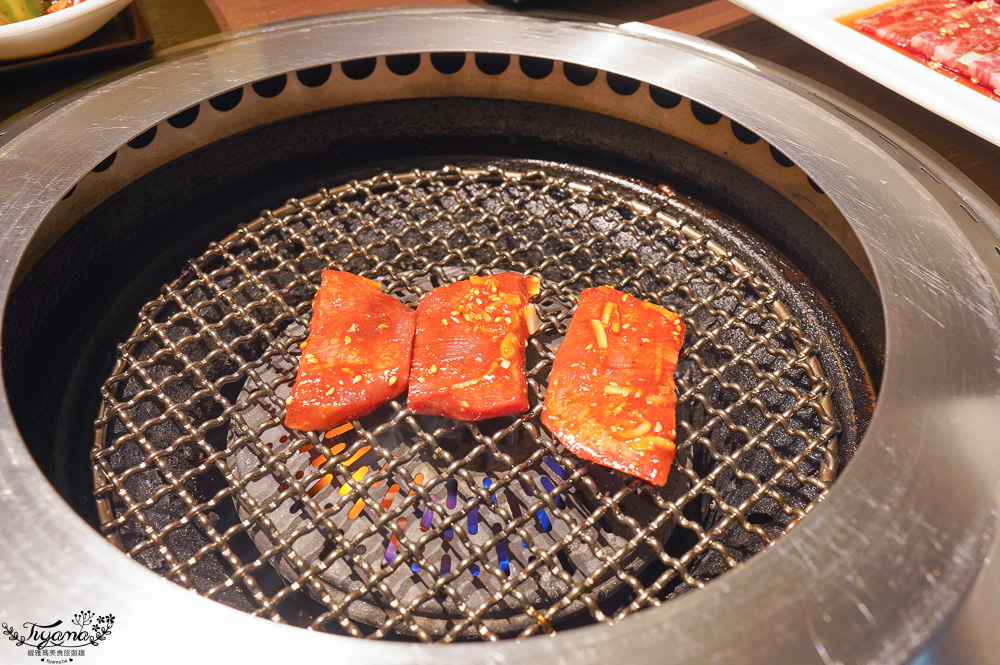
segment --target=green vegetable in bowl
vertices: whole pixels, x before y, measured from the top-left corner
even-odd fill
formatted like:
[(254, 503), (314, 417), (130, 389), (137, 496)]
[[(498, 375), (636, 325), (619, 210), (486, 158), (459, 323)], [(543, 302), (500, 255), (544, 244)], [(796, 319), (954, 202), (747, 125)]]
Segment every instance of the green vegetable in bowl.
[(78, 4), (84, 0), (0, 0), (0, 25), (7, 24), (34, 18)]
[(0, 0), (0, 23), (11, 23), (37, 17), (42, 15), (46, 9), (41, 0)]

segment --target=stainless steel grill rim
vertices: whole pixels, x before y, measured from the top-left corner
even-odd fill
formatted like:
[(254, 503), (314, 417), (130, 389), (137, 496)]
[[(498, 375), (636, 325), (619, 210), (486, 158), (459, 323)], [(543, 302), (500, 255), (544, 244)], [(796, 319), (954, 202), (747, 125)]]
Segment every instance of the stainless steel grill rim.
[[(370, 54), (377, 34), (397, 33), (396, 52), (463, 51), (506, 34), (507, 50), (605, 67), (614, 52), (612, 69), (693, 97), (735, 119), (781, 149), (808, 172), (846, 214), (871, 259), (885, 307), (888, 347), (880, 407), (854, 465), (809, 519), (766, 553), (702, 592), (611, 626), (580, 630), (550, 640), (437, 650), (341, 640), (263, 623), (253, 631), (242, 630), (246, 618), (165, 584), (139, 566), (122, 566), (115, 552), (64, 506), (34, 466), (7, 407), (2, 410), (0, 482), (8, 529), (0, 532), (5, 580), (18, 580), (10, 614), (69, 612), (98, 598), (146, 621), (132, 621), (117, 643), (129, 650), (162, 644), (149, 658), (166, 662), (187, 645), (161, 640), (165, 630), (180, 635), (195, 621), (242, 638), (202, 645), (207, 653), (278, 659), (306, 655), (336, 642), (339, 653), (376, 662), (397, 662), (404, 654), (430, 662), (497, 657), (524, 662), (561, 657), (570, 647), (578, 660), (604, 662), (628, 646), (635, 653), (683, 662), (761, 654), (762, 662), (804, 662), (832, 652), (850, 660), (903, 663), (952, 615), (980, 567), (996, 527), (990, 490), (997, 476), (994, 457), (978, 454), (997, 430), (995, 397), (1000, 391), (991, 349), (997, 345), (997, 271), (989, 267), (997, 245), (998, 209), (961, 174), (899, 131), (835, 94), (710, 44), (641, 26), (609, 27), (530, 19), (471, 11), (413, 10), (388, 16), (371, 13), (302, 22), (200, 45), (148, 70), (139, 77), (149, 98), (148, 113), (123, 112), (137, 79), (122, 78), (96, 95), (90, 90), (8, 127), (0, 153), (10, 183), (0, 203), (7, 224), (0, 239), (10, 262), (0, 266), (5, 298), (10, 294), (17, 262), (51, 206), (100, 159), (156, 122), (227, 89), (285, 71)], [(723, 635), (700, 620), (720, 616), (733, 630)], [(40, 573), (39, 560), (58, 562), (59, 580)], [(768, 610), (754, 600), (767, 593), (783, 602)], [(876, 481), (885, 476), (910, 480), (889, 490)], [(29, 155), (64, 155), (61, 161), (30, 162)], [(926, 287), (930, 283), (951, 285), (962, 297)], [(857, 614), (859, 597), (879, 630)], [(86, 119), (90, 113), (113, 121), (98, 127)], [(942, 573), (925, 587), (928, 565)], [(192, 72), (228, 71), (225, 80)], [(816, 600), (837, 622), (817, 616)], [(772, 111), (784, 119), (779, 129), (768, 120)], [(779, 648), (771, 637), (776, 630), (787, 637)], [(928, 253), (955, 259), (927, 263)], [(950, 496), (950, 510), (941, 510), (940, 495)], [(942, 328), (940, 321), (963, 321), (960, 327)], [(902, 456), (896, 441), (913, 443)], [(961, 428), (946, 425), (961, 414)], [(915, 368), (913, 358), (934, 359)], [(145, 603), (152, 593), (162, 602)]]

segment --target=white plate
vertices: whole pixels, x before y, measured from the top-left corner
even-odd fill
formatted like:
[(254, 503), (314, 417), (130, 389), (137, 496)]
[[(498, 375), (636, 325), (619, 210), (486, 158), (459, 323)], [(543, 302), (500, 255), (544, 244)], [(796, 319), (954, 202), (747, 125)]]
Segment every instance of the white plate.
[(869, 37), (837, 22), (839, 17), (880, 4), (878, 0), (731, 0), (736, 3), (878, 82), (945, 118), (995, 144), (1000, 146), (1000, 102), (969, 88), (942, 75)]
[(81, 41), (95, 32), (129, 4), (133, 0), (86, 0), (80, 4), (43, 16), (0, 26), (0, 60), (20, 59), (41, 56), (61, 50)]

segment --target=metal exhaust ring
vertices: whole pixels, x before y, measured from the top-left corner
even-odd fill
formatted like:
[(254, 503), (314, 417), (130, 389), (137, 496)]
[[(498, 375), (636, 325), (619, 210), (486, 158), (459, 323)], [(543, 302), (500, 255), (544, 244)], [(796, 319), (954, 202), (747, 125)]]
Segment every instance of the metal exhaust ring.
[[(0, 284), (7, 299), (22, 257), (46, 230), (46, 214), (71, 187), (112, 152), (154, 124), (231, 88), (296, 69), (387, 53), (471, 51), (502, 36), (504, 52), (576, 62), (674, 90), (736, 120), (786, 154), (817, 182), (847, 218), (869, 259), (884, 305), (887, 343), (880, 403), (861, 449), (826, 501), (769, 550), (699, 592), (613, 625), (573, 630), (549, 640), (440, 647), (361, 642), (258, 622), (251, 627), (244, 616), (167, 585), (140, 566), (123, 565), (120, 554), (64, 505), (33, 464), (5, 400), (0, 417), (0, 492), (6, 525), (0, 536), (0, 579), (15, 580), (17, 592), (4, 609), (12, 617), (63, 615), (97, 603), (121, 617), (113, 649), (124, 655), (156, 643), (163, 660), (183, 653), (185, 642), (162, 643), (163, 633), (181, 634), (194, 623), (240, 638), (203, 644), (204, 652), (260, 660), (336, 649), (341, 656), (375, 662), (450, 662), (456, 658), (526, 662), (566, 657), (598, 663), (620, 656), (623, 645), (638, 657), (681, 663), (753, 657), (761, 662), (807, 662), (830, 658), (847, 662), (903, 662), (919, 649), (954, 611), (980, 570), (996, 528), (997, 455), (982, 455), (1000, 426), (1000, 373), (994, 350), (1000, 346), (1000, 301), (996, 268), (998, 212), (966, 179), (907, 137), (834, 95), (706, 42), (639, 26), (618, 27), (522, 17), (484, 11), (435, 9), (355, 14), (293, 22), (214, 40), (77, 95), (6, 127), (0, 153), (6, 176), (0, 215), (6, 222), (0, 240), (7, 261), (0, 268)], [(142, 89), (146, 102), (137, 113), (133, 94)], [(382, 46), (384, 34), (397, 35), (392, 46)], [(43, 574), (40, 561), (59, 574)]]

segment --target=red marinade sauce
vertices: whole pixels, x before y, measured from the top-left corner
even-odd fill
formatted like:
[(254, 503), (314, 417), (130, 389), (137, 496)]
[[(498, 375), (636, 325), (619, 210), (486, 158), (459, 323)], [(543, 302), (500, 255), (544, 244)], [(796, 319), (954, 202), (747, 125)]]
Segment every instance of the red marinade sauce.
[(321, 286), (314, 300), (308, 337), (300, 346), (302, 354), (292, 393), (287, 402), (285, 423), (288, 428), (309, 431), (326, 430), (369, 413), (385, 402), (401, 394), (407, 387), (412, 342), (415, 325), (415, 312), (381, 290), (380, 283), (350, 273), (328, 270), (322, 272)]
[(434, 289), (422, 297), (417, 309), (417, 327), (414, 341), (407, 405), (413, 413), (443, 416), (458, 420), (476, 421), (521, 413), (528, 410), (525, 351), (530, 329), (528, 316), (535, 314), (528, 300), (539, 292), (539, 278), (513, 273), (502, 273), (482, 277), (478, 276)]
[(675, 409), (677, 400), (674, 373), (684, 338), (685, 326), (678, 314), (608, 287), (585, 289), (579, 296), (577, 308), (554, 360), (546, 392), (542, 420), (546, 428), (574, 455), (621, 471), (661, 486), (666, 483), (675, 454)]

